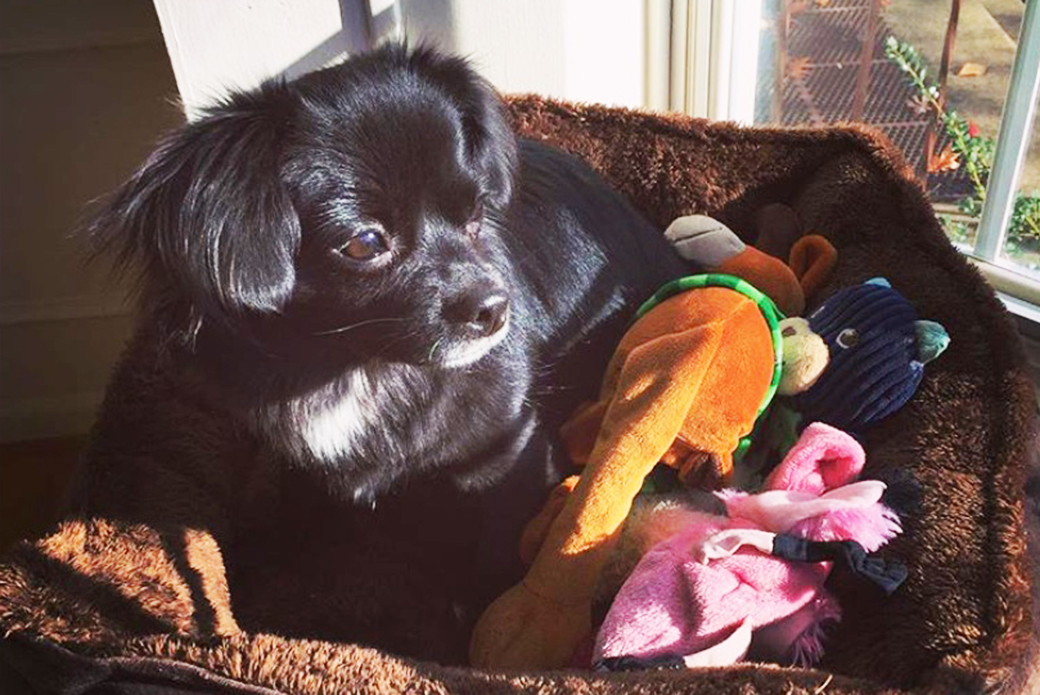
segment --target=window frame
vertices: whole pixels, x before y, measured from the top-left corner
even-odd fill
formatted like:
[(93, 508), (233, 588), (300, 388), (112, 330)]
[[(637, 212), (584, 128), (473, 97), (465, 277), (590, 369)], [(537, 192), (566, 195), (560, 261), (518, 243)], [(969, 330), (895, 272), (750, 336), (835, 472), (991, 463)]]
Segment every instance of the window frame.
[(1020, 177), (1025, 164), (1040, 97), (1040, 0), (1026, 2), (1000, 125), (991, 173), (986, 188), (986, 195), (974, 245), (970, 252), (983, 274), (1004, 293), (1031, 304), (1034, 309), (1040, 309), (1040, 282), (1017, 271), (1012, 263), (1001, 257), (1006, 242)]
[[(957, 245), (988, 280), (1011, 311), (1025, 320), (1040, 322), (1040, 282), (1015, 267), (1003, 254), (1016, 195), (1040, 101), (1040, 0), (1026, 0), (1013, 66), (999, 129), (993, 164), (974, 246)], [(761, 5), (757, 2), (745, 4), (739, 12), (719, 10), (732, 0), (672, 0), (673, 13), (671, 107), (691, 115), (747, 123), (754, 121), (745, 112), (730, 108), (727, 100), (714, 99), (719, 84), (730, 84), (735, 76), (722, 74), (732, 66), (732, 58), (719, 52), (745, 45), (751, 35), (757, 37), (761, 19)], [(717, 41), (715, 37), (742, 37), (740, 41)], [(703, 18), (710, 18), (711, 29), (703, 28)], [(694, 51), (694, 44), (699, 41), (709, 43)], [(746, 85), (746, 73), (738, 83)], [(758, 76), (751, 72), (752, 85)], [(692, 56), (704, 56), (699, 61)]]

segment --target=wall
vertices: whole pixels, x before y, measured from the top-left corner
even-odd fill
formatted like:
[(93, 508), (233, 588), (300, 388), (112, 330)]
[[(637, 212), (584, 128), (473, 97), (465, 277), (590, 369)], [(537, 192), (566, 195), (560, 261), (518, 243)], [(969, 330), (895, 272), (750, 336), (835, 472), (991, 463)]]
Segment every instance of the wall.
[(181, 123), (175, 84), (152, 5), (138, 0), (92, 0), (88, 2), (63, 2), (59, 0), (0, 0), (0, 315), (0, 441), (28, 439), (83, 431), (89, 425), (113, 362), (127, 337), (130, 322), (123, 289), (108, 279), (103, 264), (85, 265), (85, 244), (70, 235), (89, 202), (119, 184), (147, 154), (160, 133)]
[(645, 105), (650, 87), (647, 82), (646, 17), (650, 7), (663, 4), (652, 0), (527, 0), (402, 0), (402, 18), (405, 34), (412, 43), (428, 42), (471, 58), (478, 70), (502, 91), (512, 93), (533, 92), (571, 100), (639, 107)]
[(189, 117), (196, 118), (201, 107), (212, 103), (232, 89), (251, 89), (267, 79), (280, 75), (294, 77), (340, 60), (350, 51), (359, 50), (367, 44), (367, 19), (363, 14), (363, 0), (297, 0), (291, 2), (267, 0), (154, 0), (179, 90)]
[[(658, 86), (647, 81), (647, 17), (665, 38), (653, 46), (659, 63), (668, 61), (668, 0), (441, 0), (370, 0), (295, 0), (291, 3), (268, 0), (155, 0), (176, 78), (189, 116), (197, 115), (200, 106), (210, 103), (228, 88), (248, 88), (279, 74), (293, 75), (333, 63), (391, 34), (389, 22), (399, 14), (402, 35), (413, 45), (426, 42), (470, 58), (478, 70), (503, 92), (536, 92), (566, 99), (643, 107), (654, 87), (667, 91), (667, 66), (661, 72)], [(667, 106), (667, 99), (658, 98), (660, 107)]]

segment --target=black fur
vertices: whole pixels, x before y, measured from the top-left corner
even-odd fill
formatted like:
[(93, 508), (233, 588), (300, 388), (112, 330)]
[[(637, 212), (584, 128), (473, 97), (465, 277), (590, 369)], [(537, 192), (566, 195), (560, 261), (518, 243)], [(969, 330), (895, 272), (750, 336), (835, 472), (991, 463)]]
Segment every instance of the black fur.
[[(637, 304), (684, 269), (661, 236), (580, 161), (534, 142), (516, 142), (495, 92), (458, 59), (393, 46), (302, 78), (233, 97), (164, 141), (90, 227), (94, 237), (127, 265), (141, 268), (143, 311), (136, 344), (114, 381), (95, 436), (93, 459), (145, 456), (171, 469), (208, 454), (207, 477), (230, 448), (275, 463), (265, 469), (273, 490), (261, 521), (233, 518), (224, 524), (233, 594), (245, 596), (257, 590), (254, 569), (286, 562), (314, 544), (377, 545), (428, 576), (431, 594), (442, 590), (463, 632), (482, 602), (518, 574), (516, 534), (563, 472), (554, 432), (581, 400), (593, 397), (607, 360)], [(225, 423), (206, 435), (163, 413), (161, 389), (153, 389), (156, 404), (121, 396), (143, 365), (165, 376), (171, 392), (209, 414), (199, 421)], [(408, 652), (415, 629), (392, 603), (374, 608), (383, 623), (401, 621), (400, 640), (379, 632), (381, 645)], [(372, 621), (340, 619), (325, 637), (367, 639)], [(84, 488), (81, 503), (97, 512), (105, 495)], [(350, 255), (386, 243), (387, 251), (364, 261)], [(293, 625), (258, 625), (292, 634)], [(248, 626), (248, 607), (238, 617)]]

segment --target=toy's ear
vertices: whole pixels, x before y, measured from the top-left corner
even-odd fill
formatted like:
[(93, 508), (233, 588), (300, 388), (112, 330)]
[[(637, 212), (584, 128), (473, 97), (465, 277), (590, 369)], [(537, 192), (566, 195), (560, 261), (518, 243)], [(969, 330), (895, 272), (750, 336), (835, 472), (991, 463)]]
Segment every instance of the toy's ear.
[(939, 356), (948, 347), (950, 340), (948, 333), (942, 325), (933, 321), (919, 320), (914, 322), (917, 339), (918, 359), (924, 365)]
[(805, 297), (812, 298), (829, 276), (837, 262), (837, 250), (828, 240), (819, 235), (806, 235), (797, 241), (792, 248), (788, 264), (799, 281)]

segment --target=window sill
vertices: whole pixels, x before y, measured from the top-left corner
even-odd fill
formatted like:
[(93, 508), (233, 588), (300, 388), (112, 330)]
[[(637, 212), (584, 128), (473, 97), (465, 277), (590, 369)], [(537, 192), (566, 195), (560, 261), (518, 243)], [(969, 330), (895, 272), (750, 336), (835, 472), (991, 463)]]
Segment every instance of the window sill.
[(1040, 287), (1037, 282), (1020, 273), (1005, 267), (983, 261), (969, 256), (968, 260), (977, 267), (983, 276), (995, 290), (998, 297), (1009, 311), (1016, 319), (1021, 333), (1040, 340)]

